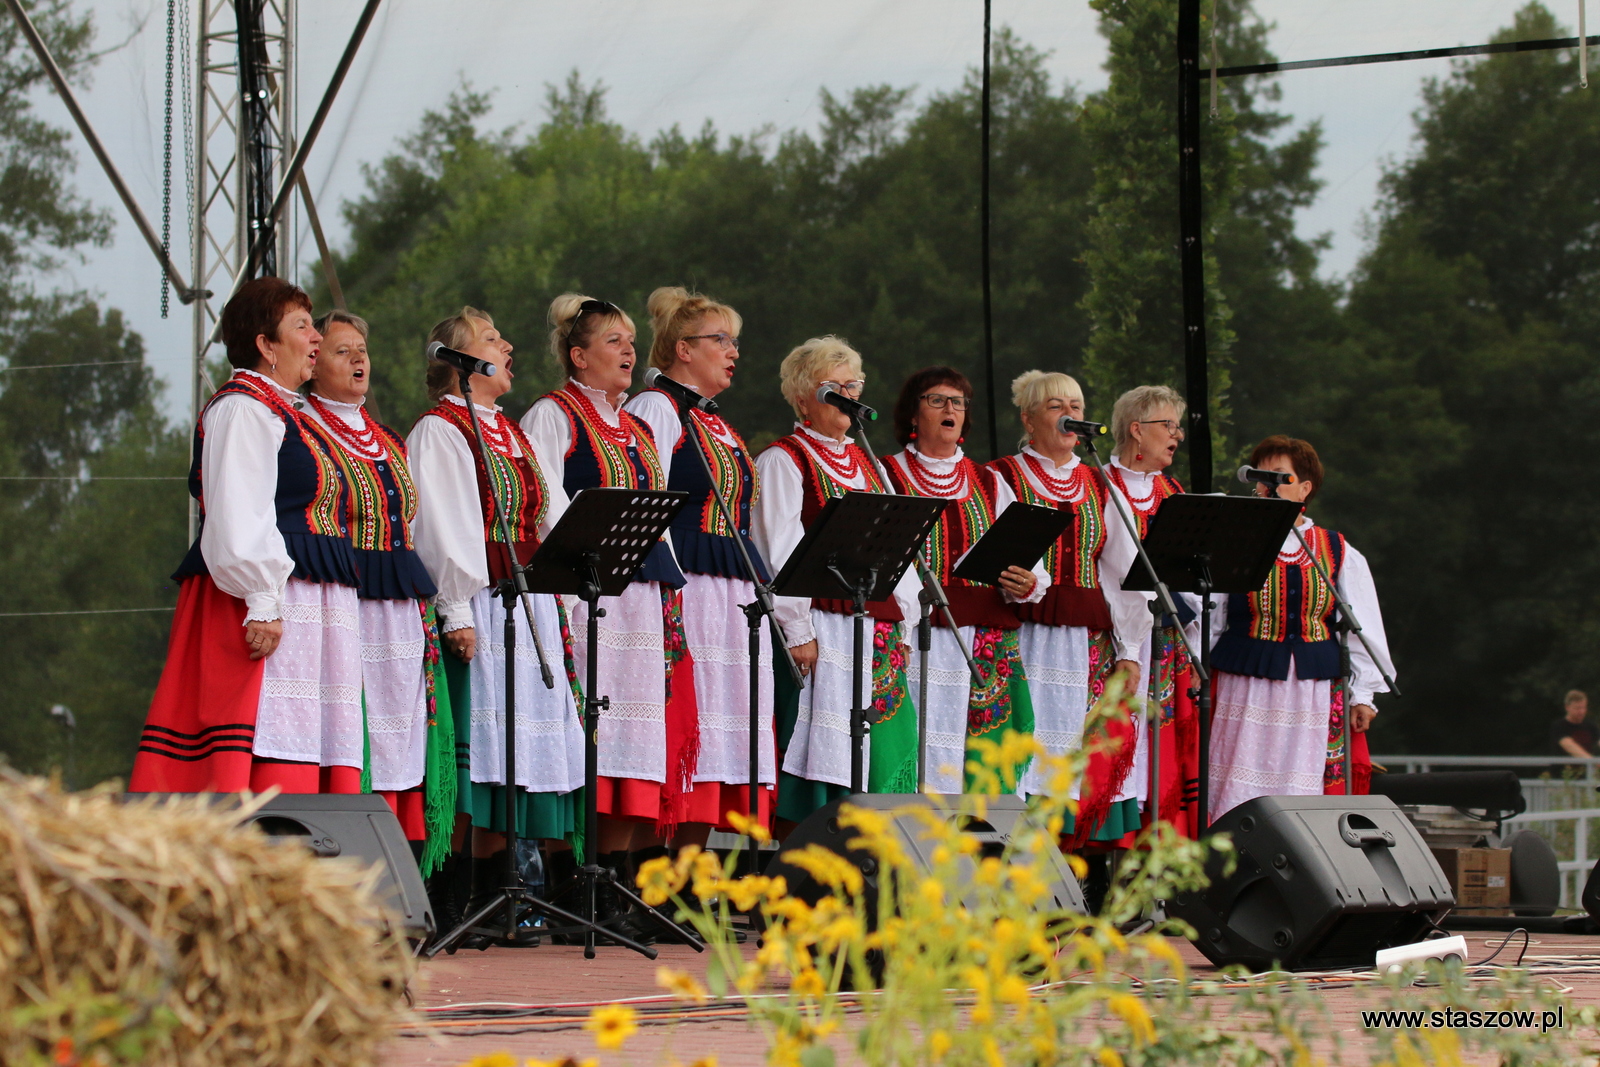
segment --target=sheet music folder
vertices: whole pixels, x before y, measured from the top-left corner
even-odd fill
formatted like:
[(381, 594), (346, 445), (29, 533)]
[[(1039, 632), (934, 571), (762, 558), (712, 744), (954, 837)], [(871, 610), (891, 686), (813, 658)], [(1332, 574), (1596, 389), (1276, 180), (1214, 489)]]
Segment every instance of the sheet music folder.
[(865, 582), (872, 567), (877, 567), (876, 580), (865, 599), (871, 601), (888, 600), (948, 502), (944, 499), (852, 491), (828, 502), (774, 580), (772, 590), (776, 595), (828, 599), (851, 599), (855, 593), (830, 570), (830, 564), (852, 582)]
[(997, 585), (999, 577), (1009, 565), (1031, 570), (1074, 521), (1072, 510), (1015, 502), (1005, 509), (993, 524), (963, 556), (954, 569), (953, 577), (988, 585)]
[(585, 554), (594, 553), (601, 557), (597, 567), (601, 596), (621, 596), (688, 497), (686, 492), (605, 487), (580, 491), (524, 569), (529, 592), (580, 595), (586, 577)]
[[(1151, 524), (1143, 542), (1154, 568), (1173, 591), (1198, 592), (1200, 580), (1199, 556), (1207, 557), (1212, 593), (1244, 594), (1259, 591), (1265, 583), (1279, 551), (1302, 510), (1301, 505), (1288, 500), (1218, 495), (1180, 494), (1165, 499)], [(1136, 556), (1122, 582), (1125, 590), (1152, 591), (1149, 573)]]

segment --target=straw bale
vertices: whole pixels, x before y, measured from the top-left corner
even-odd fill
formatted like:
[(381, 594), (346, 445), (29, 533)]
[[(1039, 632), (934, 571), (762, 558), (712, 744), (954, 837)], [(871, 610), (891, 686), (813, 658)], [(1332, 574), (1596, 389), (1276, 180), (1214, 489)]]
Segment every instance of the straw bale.
[(377, 873), (349, 860), (321, 860), (297, 845), (273, 846), (257, 829), (238, 826), (239, 811), (212, 807), (195, 797), (124, 803), (108, 792), (63, 793), (56, 784), (0, 769), (0, 1063), (132, 1063), (181, 1067), (283, 1067), (374, 1064), (377, 1050), (404, 1014), (401, 999), (412, 965), (394, 920), (373, 894)]

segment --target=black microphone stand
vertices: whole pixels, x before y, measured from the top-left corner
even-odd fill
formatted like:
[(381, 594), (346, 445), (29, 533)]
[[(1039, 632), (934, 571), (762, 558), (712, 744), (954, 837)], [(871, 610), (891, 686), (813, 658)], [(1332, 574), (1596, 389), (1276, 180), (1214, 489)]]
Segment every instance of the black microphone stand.
[(1383, 679), (1390, 693), (1397, 697), (1402, 695), (1396, 683), (1370, 645), (1353, 609), (1321, 562), (1311, 550), (1300, 530), (1298, 522), (1293, 528), (1294, 535), (1324, 582), (1328, 585), (1336, 600), (1337, 614), (1335, 626), (1340, 635), (1341, 675), (1346, 684), (1343, 729), (1345, 795), (1353, 795), (1352, 710), (1350, 704), (1350, 682), (1353, 677), (1349, 643), (1350, 634), (1354, 633)]
[[(532, 608), (523, 565), (517, 556), (511, 522), (505, 502), (501, 500), (493, 480), (486, 477), (509, 565), (509, 577), (498, 583), (496, 591), (504, 606), (504, 746), (503, 795), (506, 842), (503, 883), (490, 900), (424, 950), (427, 959), (454, 947), (498, 912), (504, 911), (504, 939), (515, 942), (521, 913), (529, 909), (573, 924), (592, 928), (593, 924), (548, 902), (521, 884), (516, 867), (514, 842), (516, 835), (515, 757), (516, 749), (516, 609), (519, 599), (529, 627), (545, 689), (554, 689), (555, 681), (545, 655)], [(472, 395), (469, 369), (458, 368), (459, 385), (474, 433), (479, 462), (489, 470), (488, 451)]]
[[(944, 588), (931, 572), (919, 551), (913, 558), (921, 584), (919, 595), (921, 615), (918, 625), (919, 678), (918, 730), (918, 788), (926, 789), (927, 696), (928, 657), (932, 644), (930, 612), (937, 611), (941, 614), (968, 665), (972, 678), (981, 681), (979, 668), (967, 642), (960, 633), (952, 613)], [(851, 411), (850, 415), (859, 442), (880, 478), (886, 493), (892, 484), (886, 469), (875, 453), (867, 437), (865, 424), (859, 412)]]
[[(683, 433), (690, 437), (712, 496), (737, 545), (742, 566), (754, 589), (754, 602), (740, 607), (747, 620), (749, 658), (748, 731), (749, 737), (748, 768), (748, 816), (753, 826), (759, 819), (759, 725), (760, 635), (763, 618), (769, 624), (773, 643), (781, 652), (797, 689), (804, 689), (804, 680), (789, 650), (785, 636), (776, 617), (774, 600), (768, 584), (763, 580), (745, 543), (745, 536), (729, 503), (724, 497), (718, 484), (692, 418), (693, 407), (681, 403), (663, 390), (678, 411)], [(751, 872), (757, 869), (756, 858), (757, 842), (747, 834), (746, 841)], [(712, 406), (710, 413), (715, 413), (715, 403), (707, 400)], [(775, 776), (777, 771), (775, 752)]]

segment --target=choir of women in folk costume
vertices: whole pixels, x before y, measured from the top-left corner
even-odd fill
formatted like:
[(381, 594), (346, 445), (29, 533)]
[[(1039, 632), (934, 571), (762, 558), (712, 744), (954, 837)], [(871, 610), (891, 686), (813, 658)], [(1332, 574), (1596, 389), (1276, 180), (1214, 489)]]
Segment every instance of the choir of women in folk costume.
[[(1301, 540), (1292, 531), (1283, 543), (1265, 587), (1257, 593), (1219, 597), (1219, 632), (1212, 655), (1215, 688), (1210, 767), (1213, 792), (1212, 809), (1218, 815), (1257, 796), (1344, 793), (1344, 713), (1350, 708), (1354, 792), (1367, 792), (1371, 766), (1365, 734), (1375, 714), (1373, 694), (1388, 691), (1378, 665), (1358, 638), (1349, 639), (1351, 678), (1343, 680), (1338, 636), (1332, 628), (1338, 602), (1316, 566), (1318, 561), (1350, 604), (1384, 670), (1393, 678), (1378, 600), (1368, 562), (1340, 534), (1317, 525), (1303, 514), (1296, 522)], [(1250, 466), (1294, 475), (1297, 481), (1277, 487), (1277, 496), (1307, 505), (1323, 485), (1324, 468), (1310, 443), (1281, 435), (1266, 438), (1251, 452)]]
[[(780, 367), (781, 390), (797, 416), (793, 432), (762, 452), (756, 462), (761, 491), (754, 510), (753, 537), (772, 569), (781, 569), (828, 501), (849, 491), (887, 491), (865, 451), (849, 437), (850, 419), (841, 410), (816, 400), (817, 389), (829, 383), (846, 396), (859, 398), (866, 382), (860, 354), (840, 338), (827, 336), (808, 340), (789, 353)], [(852, 704), (852, 610), (850, 602), (783, 597), (776, 602), (779, 621), (806, 684), (797, 691), (786, 668), (775, 671), (777, 742), (781, 755), (777, 812), (779, 819), (794, 823), (849, 791), (851, 758), (850, 719)], [(892, 600), (867, 604), (872, 620), (872, 655), (861, 669), (862, 692), (871, 694), (871, 729), (866, 740), (867, 787), (870, 792), (914, 792), (917, 788), (917, 725), (906, 682), (906, 619), (917, 607), (916, 577), (908, 571)]]
[[(1035, 740), (1054, 757), (1086, 747), (1090, 751), (1083, 779), (1072, 786), (1079, 803), (1074, 823), (1065, 828), (1076, 848), (1117, 843), (1140, 826), (1141, 814), (1130, 780), (1136, 750), (1134, 726), (1125, 704), (1094, 738), (1084, 737), (1088, 709), (1102, 696), (1116, 659), (1111, 616), (1101, 587), (1100, 568), (1108, 518), (1106, 489), (1098, 474), (1075, 453), (1079, 436), (1059, 430), (1060, 418), (1084, 419), (1084, 399), (1080, 385), (1069, 375), (1032, 370), (1013, 380), (1012, 393), (1024, 430), (1020, 453), (990, 463), (1020, 502), (1072, 511), (1073, 522), (1046, 554), (1043, 563), (1051, 582), (1040, 602), (1017, 604), (1019, 645), (1033, 702)], [(1042, 767), (1035, 765), (1023, 777), (1024, 794), (1046, 793), (1049, 784)]]
[(287, 793), (360, 792), (364, 760), (357, 566), (350, 538), (348, 489), (325, 431), (305, 415), (298, 389), (309, 377), (321, 337), (314, 327), (310, 300), (302, 290), (276, 277), (247, 281), (224, 307), (220, 327), (233, 374), (206, 405), (196, 425), (189, 484), (201, 510), (200, 534), (174, 577), (182, 583), (166, 662), (140, 741), (130, 782), (133, 791), (230, 792), (278, 787)]
[[(499, 884), (497, 850), (507, 846), (500, 834), (562, 840), (576, 829), (579, 817), (574, 792), (584, 780), (583, 734), (570, 670), (562, 680), (561, 669), (571, 652), (565, 616), (553, 595), (530, 595), (540, 648), (521, 610), (514, 610), (515, 643), (509, 652), (503, 642), (506, 610), (494, 587), (510, 574), (510, 550), (525, 564), (563, 511), (568, 500), (559, 482), (545, 479), (525, 434), (495, 403), (512, 387), (512, 347), (485, 312), (467, 308), (435, 325), (429, 339), (496, 366), (496, 375), (470, 377), (471, 393), (488, 453), (480, 457), (455, 368), (434, 360), (427, 365), (427, 389), (434, 406), (417, 420), (406, 440), (419, 501), (413, 529), (417, 550), (438, 588), (436, 599), (458, 749), (458, 811), (470, 816), (474, 829), (471, 851), (481, 889)], [(504, 826), (505, 660), (512, 655), (518, 681), (515, 690), (514, 826)], [(473, 870), (460, 860), (447, 872), (448, 894), (455, 909), (472, 880)], [(554, 690), (539, 683), (539, 649), (558, 677)], [(507, 545), (495, 499), (506, 500), (512, 543)]]
[[(602, 815), (598, 848), (606, 865), (625, 870), (629, 854), (656, 846), (675, 829), (682, 796), (692, 783), (698, 727), (691, 659), (683, 640), (681, 619), (683, 576), (665, 539), (656, 545), (622, 596), (604, 599), (598, 629), (598, 689), (610, 699), (609, 712), (600, 716), (597, 806)], [(544, 470), (563, 485), (569, 498), (588, 488), (665, 489), (665, 475), (650, 431), (643, 421), (623, 410), (636, 361), (634, 323), (620, 307), (570, 292), (550, 305), (551, 349), (566, 377), (562, 386), (539, 399), (521, 419)], [(586, 633), (588, 605), (572, 602), (574, 633)], [(587, 678), (587, 641), (575, 644), (577, 678)]]
[[(702, 831), (726, 823), (727, 811), (749, 812), (749, 651), (747, 622), (741, 608), (756, 599), (735, 538), (742, 540), (763, 581), (771, 579), (751, 537), (752, 508), (759, 494), (753, 458), (743, 438), (719, 416), (689, 409), (689, 437), (679, 405), (661, 389), (646, 389), (627, 402), (625, 409), (649, 426), (668, 488), (690, 494), (670, 529), (671, 543), (686, 580), (682, 596), (684, 633), (693, 663), (693, 684), (697, 710), (697, 757), (692, 768), (681, 768), (692, 787), (680, 794), (676, 821), (694, 824)], [(662, 287), (648, 301), (653, 336), (649, 362), (668, 377), (709, 399), (731, 387), (739, 354), (741, 318), (734, 309), (678, 287)], [(772, 717), (771, 644), (767, 626), (761, 627), (758, 741), (761, 820), (770, 826), (775, 769)], [(722, 512), (696, 452), (696, 443), (704, 452), (722, 498), (732, 512), (732, 524)]]
[[(887, 472), (898, 493), (947, 499), (949, 503), (926, 541), (922, 554), (934, 578), (944, 586), (959, 633), (977, 661), (979, 676), (973, 678), (955, 637), (941, 619), (936, 619), (928, 670), (926, 721), (926, 775), (928, 788), (940, 793), (961, 792), (970, 779), (966, 771), (968, 746), (980, 737), (999, 743), (1008, 731), (1031, 734), (1034, 723), (1032, 701), (1020, 654), (1018, 604), (1038, 604), (1050, 588), (1050, 576), (1038, 564), (1031, 571), (1013, 566), (1000, 575), (998, 587), (975, 584), (953, 576), (954, 565), (1016, 498), (1010, 486), (995, 471), (977, 466), (960, 448), (971, 425), (972, 387), (964, 375), (949, 367), (933, 367), (914, 373), (904, 384), (893, 413), (895, 433), (904, 450), (886, 461)], [(913, 658), (908, 674), (914, 692), (919, 692), (920, 656)], [(1016, 790), (1021, 782), (1007, 782), (1004, 787)], [(1020, 777), (1024, 767), (1008, 768)]]
[(336, 447), (333, 452), (350, 494), (350, 531), (358, 577), (358, 606), (363, 696), (369, 758), (367, 788), (385, 795), (410, 840), (427, 842), (421, 865), (425, 876), (444, 861), (455, 819), (455, 740), (440, 660), (436, 621), (431, 601), (437, 589), (415, 550), (411, 532), (418, 498), (401, 437), (371, 417), (364, 405), (372, 376), (365, 320), (336, 310), (315, 323), (322, 338), (303, 412), (323, 428)]
[[(1154, 593), (1123, 591), (1121, 582), (1137, 558), (1137, 548), (1123, 520), (1112, 508), (1122, 508), (1142, 540), (1164, 500), (1185, 490), (1167, 471), (1184, 436), (1181, 422), (1186, 404), (1174, 390), (1164, 386), (1139, 386), (1124, 393), (1114, 404), (1111, 427), (1117, 452), (1105, 469), (1112, 492), (1105, 515), (1106, 543), (1102, 550), (1101, 581), (1112, 616), (1118, 668), (1125, 671), (1134, 693), (1141, 689), (1160, 705), (1161, 729), (1153, 742), (1160, 745), (1159, 815), (1183, 834), (1194, 836), (1198, 790), (1198, 712), (1190, 694), (1192, 671), (1177, 632), (1180, 625), (1191, 644), (1199, 639), (1192, 606), (1181, 597), (1177, 605), (1183, 619), (1160, 618), (1158, 627), (1149, 609)], [(1143, 802), (1149, 798), (1149, 762), (1152, 737), (1146, 720), (1138, 724), (1139, 743), (1127, 790)]]

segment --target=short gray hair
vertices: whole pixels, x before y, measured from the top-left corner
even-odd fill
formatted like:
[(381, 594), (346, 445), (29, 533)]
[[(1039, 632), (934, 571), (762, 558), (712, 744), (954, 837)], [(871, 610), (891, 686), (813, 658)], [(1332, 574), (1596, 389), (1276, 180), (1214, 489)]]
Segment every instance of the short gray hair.
[(1176, 418), (1181, 422), (1186, 410), (1186, 401), (1176, 390), (1164, 385), (1147, 385), (1133, 388), (1121, 395), (1115, 403), (1112, 414), (1111, 427), (1117, 449), (1125, 447), (1130, 441), (1130, 428), (1133, 423), (1143, 421), (1157, 408), (1169, 405), (1174, 409)]
[(318, 333), (325, 334), (330, 326), (337, 324), (346, 324), (357, 330), (364, 339), (369, 339), (369, 326), (365, 319), (343, 310), (336, 309), (328, 312), (314, 322), (314, 327)]

